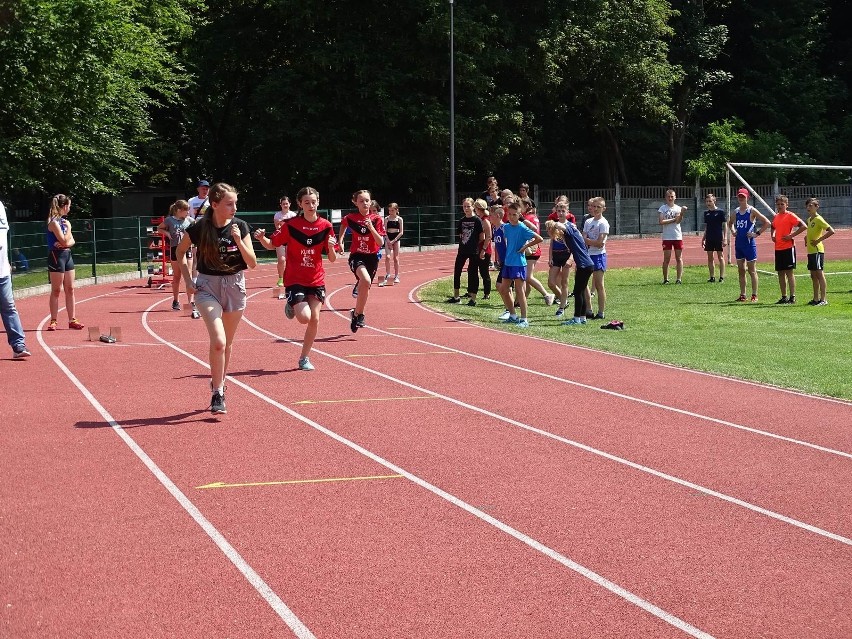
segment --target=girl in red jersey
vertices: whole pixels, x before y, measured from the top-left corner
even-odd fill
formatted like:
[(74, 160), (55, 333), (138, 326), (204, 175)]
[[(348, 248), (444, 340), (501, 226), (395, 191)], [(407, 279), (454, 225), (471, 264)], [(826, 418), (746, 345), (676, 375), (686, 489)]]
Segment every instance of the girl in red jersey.
[(308, 357), (318, 330), (321, 307), (326, 296), (322, 253), (325, 248), (330, 262), (334, 262), (337, 257), (333, 227), (329, 221), (318, 216), (319, 192), (311, 187), (305, 187), (297, 193), (297, 203), (302, 211), (302, 215), (285, 220), (270, 238), (266, 238), (264, 229), (255, 231), (255, 238), (267, 249), (272, 250), (277, 247), (286, 245), (286, 263), (284, 274), (286, 297), (285, 314), (288, 319), (296, 318), (299, 323), (306, 326), (298, 368), (305, 371), (315, 370)]
[(371, 284), (375, 277), (379, 262), (378, 253), (383, 244), (385, 232), (381, 216), (370, 212), (370, 206), (372, 199), (370, 192), (364, 189), (353, 193), (352, 200), (359, 212), (347, 214), (341, 221), (338, 242), (342, 248), (347, 227), (351, 232), (351, 240), (349, 262), (350, 269), (358, 280), (356, 306), (351, 311), (351, 321), (350, 328), (353, 333), (365, 326), (364, 310), (367, 303)]

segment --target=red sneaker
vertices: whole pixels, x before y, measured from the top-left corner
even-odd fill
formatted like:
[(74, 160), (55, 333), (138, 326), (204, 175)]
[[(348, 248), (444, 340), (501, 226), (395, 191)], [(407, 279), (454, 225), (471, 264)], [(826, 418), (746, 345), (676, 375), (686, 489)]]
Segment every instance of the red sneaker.
[(71, 329), (78, 330), (82, 330), (84, 327), (84, 325), (76, 320), (76, 318), (72, 318), (69, 322), (69, 328)]
[(49, 331), (56, 331), (57, 329), (57, 320), (53, 319), (51, 320), (50, 320), (49, 324), (46, 330)]
[(746, 302), (747, 300), (745, 294), (741, 294), (737, 299), (736, 301), (741, 302)]
[(753, 303), (758, 301), (758, 297), (756, 294), (752, 294), (751, 297), (750, 301)]

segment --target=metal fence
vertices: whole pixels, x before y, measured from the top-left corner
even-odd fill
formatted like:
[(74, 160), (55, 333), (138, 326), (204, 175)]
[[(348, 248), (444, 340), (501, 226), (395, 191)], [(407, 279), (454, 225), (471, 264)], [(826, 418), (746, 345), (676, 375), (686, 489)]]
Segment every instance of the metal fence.
[[(100, 265), (119, 264), (144, 274), (156, 251), (150, 248), (152, 217), (116, 217), (112, 218), (72, 218), (71, 222), (76, 241), (73, 254), (78, 277), (98, 277)], [(612, 189), (540, 189), (536, 187), (533, 193), (542, 221), (550, 213), (551, 205), (558, 195), (567, 195), (578, 218), (585, 212), (586, 200), (599, 195), (607, 200), (606, 216), (611, 226), (611, 235), (659, 235), (658, 209), (662, 205), (665, 187), (624, 187)], [(456, 244), (456, 222), (461, 213), (460, 207), (433, 206), (399, 207), (404, 222), (403, 249), (419, 250)], [(805, 199), (817, 196), (821, 201), (820, 213), (834, 227), (852, 227), (852, 187), (847, 184), (780, 188), (790, 199), (789, 209), (805, 216)], [(9, 237), (11, 261), (22, 265), (21, 254), (28, 260), (28, 271), (45, 271), (47, 262), (45, 221), (12, 222)], [(703, 231), (704, 196), (711, 191), (716, 194), (720, 208), (736, 207), (736, 202), (726, 204), (724, 187), (683, 187), (679, 190), (677, 203), (690, 207), (682, 223), (683, 232), (690, 233)], [(237, 214), (255, 229), (264, 228), (271, 234), (274, 212), (241, 212)], [(777, 185), (761, 185), (753, 188), (770, 203), (779, 190)], [(255, 243), (260, 260), (274, 259), (274, 254)], [(324, 210), (320, 214), (338, 224), (340, 211)], [(459, 201), (467, 196), (478, 197), (479, 193), (461, 194)]]

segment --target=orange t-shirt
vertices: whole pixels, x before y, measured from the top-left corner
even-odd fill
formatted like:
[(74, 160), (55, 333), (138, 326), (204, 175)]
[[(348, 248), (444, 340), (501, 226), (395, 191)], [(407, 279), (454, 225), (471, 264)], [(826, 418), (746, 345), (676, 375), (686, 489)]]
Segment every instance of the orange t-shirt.
[(794, 227), (804, 224), (797, 215), (787, 210), (786, 212), (778, 214), (773, 218), (772, 226), (775, 230), (775, 250), (785, 250), (793, 247), (795, 243), (794, 240), (786, 240), (782, 238), (791, 233)]

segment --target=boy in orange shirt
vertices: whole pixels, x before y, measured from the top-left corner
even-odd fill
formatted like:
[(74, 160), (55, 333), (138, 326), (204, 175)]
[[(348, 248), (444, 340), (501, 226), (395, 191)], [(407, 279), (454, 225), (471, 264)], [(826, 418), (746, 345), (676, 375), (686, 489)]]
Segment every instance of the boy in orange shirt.
[[(806, 223), (794, 213), (787, 210), (788, 202), (787, 196), (779, 195), (776, 199), (776, 214), (772, 221), (771, 228), (771, 237), (775, 245), (775, 269), (778, 275), (781, 297), (776, 304), (795, 304), (795, 284), (794, 271), (796, 267), (796, 259), (794, 237), (807, 230)], [(789, 287), (790, 295), (786, 295)]]

